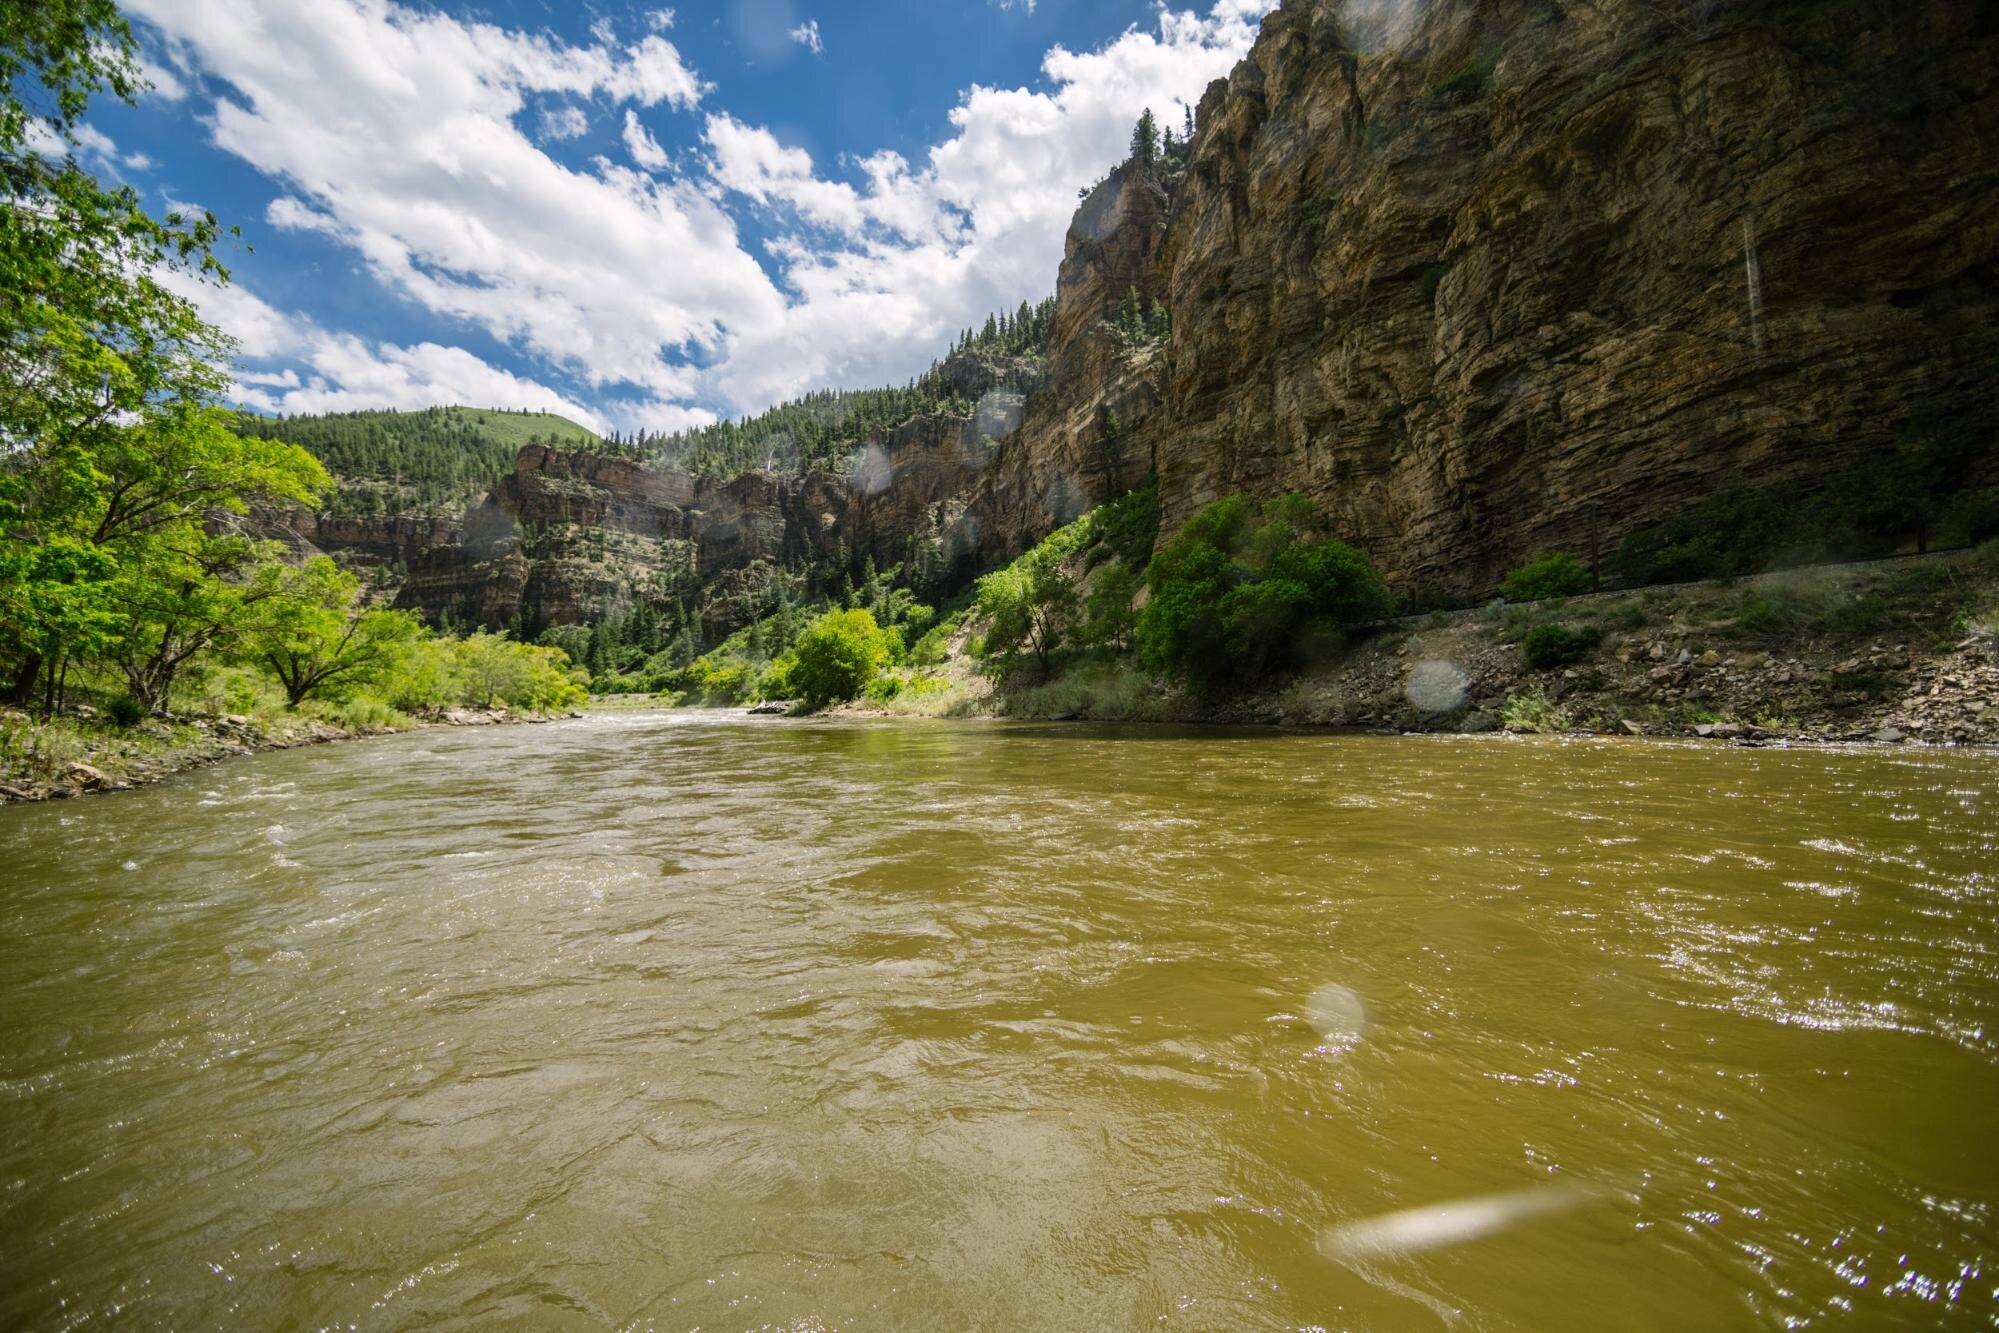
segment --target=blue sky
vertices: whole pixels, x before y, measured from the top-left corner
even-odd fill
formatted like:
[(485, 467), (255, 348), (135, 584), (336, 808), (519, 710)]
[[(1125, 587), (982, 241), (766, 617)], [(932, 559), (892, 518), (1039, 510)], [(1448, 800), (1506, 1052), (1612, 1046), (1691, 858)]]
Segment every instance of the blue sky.
[(269, 412), (459, 403), (558, 409), (599, 428), (662, 430), (743, 413), (813, 387), (899, 382), (929, 363), (963, 325), (1051, 291), (1076, 193), (1119, 159), (1140, 108), (1172, 120), (1243, 55), (1270, 0), (715, 0), (664, 7), (649, 0), (509, 0), (421, 7), (388, 0), (126, 0), (157, 87), (138, 107), (100, 106), (83, 136), (85, 162), (130, 181), (156, 206), (204, 206), (245, 232), (228, 289), (186, 288), (241, 343), (238, 401)]

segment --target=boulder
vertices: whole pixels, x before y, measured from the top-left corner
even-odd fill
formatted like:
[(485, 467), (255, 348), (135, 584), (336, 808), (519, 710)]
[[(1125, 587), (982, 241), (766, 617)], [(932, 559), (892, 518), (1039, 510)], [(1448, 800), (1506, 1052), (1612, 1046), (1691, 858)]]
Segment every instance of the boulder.
[(98, 769), (90, 765), (80, 762), (70, 765), (66, 772), (69, 782), (78, 788), (87, 791), (99, 790), (109, 785), (109, 779)]

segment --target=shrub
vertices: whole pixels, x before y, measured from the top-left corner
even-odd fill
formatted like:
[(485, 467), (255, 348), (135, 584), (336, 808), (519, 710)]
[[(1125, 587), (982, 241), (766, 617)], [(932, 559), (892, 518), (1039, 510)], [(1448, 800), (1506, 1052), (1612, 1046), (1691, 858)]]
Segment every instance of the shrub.
[(1882, 627), (1890, 617), (1888, 602), (1876, 594), (1855, 594), (1824, 578), (1799, 577), (1753, 589), (1737, 597), (1733, 612), (1733, 625), (1740, 633), (1763, 640), (1824, 633), (1852, 636), (1872, 632)]
[(1890, 554), (1911, 541), (1922, 550), (1934, 535), (1940, 542), (1974, 541), (1980, 525), (1978, 494), (1966, 492), (1977, 448), (1967, 439), (1943, 439), (1910, 433), (1901, 446), (1869, 463), (1833, 476), (1815, 491), (1796, 486), (1728, 490), (1683, 511), (1666, 522), (1626, 536), (1612, 564), (1621, 579), (1634, 584), (1725, 578), (1778, 568)]
[(960, 611), (951, 614), (936, 622), (917, 639), (906, 654), (908, 664), (915, 666), (929, 666), (940, 665), (947, 659), (950, 640), (963, 625), (964, 613)]
[(1500, 586), (1500, 593), (1507, 601), (1518, 603), (1579, 595), (1591, 591), (1596, 584), (1591, 571), (1578, 557), (1566, 552), (1555, 552), (1516, 568), (1505, 577)]
[(1207, 507), (1156, 553), (1147, 574), (1152, 598), (1136, 621), (1140, 658), (1154, 671), (1178, 676), (1203, 689), (1249, 682), (1271, 670), (1295, 663), (1309, 646), (1335, 640), (1342, 629), (1387, 617), (1395, 604), (1364, 555), (1336, 540), (1300, 544), (1298, 538), (1315, 521), (1310, 502), (1294, 493), (1256, 506), (1245, 496), (1232, 496)]
[(1155, 481), (1101, 505), (1090, 518), (1090, 565), (1107, 555), (1141, 569), (1150, 558), (1157, 540), (1159, 521), (1158, 493)]
[(146, 716), (146, 708), (128, 694), (121, 694), (110, 699), (106, 706), (106, 714), (112, 722), (121, 727), (130, 727), (136, 724)]
[(1500, 709), (1500, 720), (1507, 731), (1539, 733), (1559, 732), (1569, 730), (1572, 724), (1569, 714), (1547, 698), (1545, 694), (1537, 689), (1508, 697)]
[(1528, 667), (1539, 670), (1571, 664), (1584, 660), (1600, 641), (1600, 632), (1593, 627), (1573, 630), (1558, 624), (1543, 624), (1529, 631), (1523, 643), (1523, 653)]
[(1937, 523), (1937, 545), (1948, 548), (1977, 546), (1993, 538), (1999, 538), (1999, 493), (1962, 493), (1944, 512)]
[(855, 698), (872, 680), (889, 655), (883, 633), (870, 613), (859, 609), (829, 612), (812, 622), (796, 642), (784, 672), (786, 686), (808, 705), (815, 708)]

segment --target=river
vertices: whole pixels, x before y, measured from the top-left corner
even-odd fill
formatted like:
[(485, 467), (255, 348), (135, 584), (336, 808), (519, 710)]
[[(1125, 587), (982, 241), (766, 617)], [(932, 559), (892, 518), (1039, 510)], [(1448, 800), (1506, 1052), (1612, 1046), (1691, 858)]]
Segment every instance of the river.
[(1719, 1328), (1987, 1324), (1999, 1311), (1999, 754), (1971, 751), (1730, 749), (1712, 745), (605, 713), (550, 726), (438, 731), (236, 760), (136, 793), (0, 811), (0, 1324), (7, 1327), (1088, 1328)]

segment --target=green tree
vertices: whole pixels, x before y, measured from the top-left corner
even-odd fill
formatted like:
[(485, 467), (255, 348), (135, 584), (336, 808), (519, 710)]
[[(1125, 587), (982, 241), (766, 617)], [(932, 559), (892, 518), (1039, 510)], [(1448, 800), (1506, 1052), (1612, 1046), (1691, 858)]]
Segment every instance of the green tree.
[(121, 671), (131, 698), (149, 713), (164, 709), (180, 671), (198, 655), (231, 642), (254, 610), (274, 594), (273, 578), (278, 568), (261, 545), (233, 536), (212, 536), (189, 524), (156, 531), (148, 541), (127, 543), (121, 550), (118, 573), (106, 591), (119, 616), (119, 628), (103, 647), (103, 655)]
[(872, 615), (864, 609), (827, 612), (806, 627), (788, 656), (783, 678), (789, 689), (811, 708), (854, 698), (871, 682), (890, 655), (885, 636)]
[(1118, 317), (1118, 328), (1128, 341), (1143, 341), (1145, 327), (1138, 290), (1135, 285), (1130, 287), (1120, 307)]
[(1084, 525), (1080, 522), (1062, 530), (1003, 569), (979, 579), (976, 594), (979, 611), (990, 620), (985, 642), (987, 654), (1010, 662), (1025, 645), (1045, 675), (1050, 667), (1050, 655), (1059, 643), (1061, 627), (1076, 609), (1077, 597), (1074, 582), (1064, 570), (1064, 561), (1080, 545)]
[(1138, 571), (1119, 561), (1103, 569), (1094, 579), (1086, 604), (1085, 637), (1092, 643), (1123, 652), (1130, 647), (1136, 624), (1136, 614), (1133, 603), (1141, 582)]
[(1090, 469), (1097, 474), (1100, 492), (1108, 496), (1122, 468), (1124, 453), (1123, 433), (1121, 423), (1114, 409), (1106, 404), (1099, 409), (1097, 433), (1088, 450)]
[(1246, 496), (1233, 496), (1207, 507), (1156, 553), (1147, 574), (1152, 597), (1139, 617), (1136, 632), (1141, 659), (1152, 670), (1177, 675), (1205, 691), (1252, 680), (1273, 669), (1297, 662), (1308, 645), (1330, 641), (1344, 629), (1378, 620), (1392, 612), (1394, 601), (1363, 554), (1339, 541), (1301, 542), (1317, 522), (1310, 500), (1294, 492), (1255, 506)]
[(288, 706), (295, 709), (308, 698), (376, 680), (395, 659), (400, 646), (420, 637), (423, 628), (411, 613), (363, 606), (358, 579), (321, 555), (272, 579), (272, 592), (247, 640), (250, 654), (273, 671), (285, 692)]
[(483, 708), (501, 704), (526, 711), (541, 711), (574, 706), (588, 696), (571, 675), (569, 658), (558, 648), (518, 644), (498, 634), (478, 633), (444, 645), (456, 660), (450, 677), (460, 685), (460, 702)]
[[(166, 608), (186, 582), (189, 561), (210, 564), (196, 584), (208, 588), (215, 552), (201, 550), (201, 530), (214, 510), (243, 510), (252, 499), (309, 503), (329, 485), (324, 472), (307, 455), (284, 444), (238, 441), (213, 405), (228, 379), (222, 364), (231, 344), (160, 280), (169, 268), (225, 281), (212, 249), (220, 234), (212, 215), (151, 217), (130, 188), (106, 188), (76, 164), (76, 128), (93, 95), (106, 91), (130, 103), (141, 86), (132, 34), (109, 0), (0, 0), (0, 368), (0, 603), (0, 665), (12, 698), (30, 699), (40, 685), (44, 707), (56, 707), (71, 663), (114, 650), (136, 607)], [(143, 588), (150, 571), (167, 582)]]
[(1158, 125), (1153, 113), (1149, 107), (1144, 110), (1133, 131), (1130, 152), (1131, 159), (1142, 164), (1150, 165), (1157, 160), (1159, 148), (1159, 136)]

